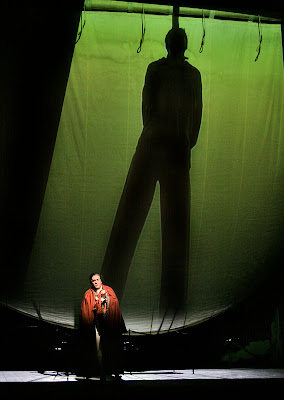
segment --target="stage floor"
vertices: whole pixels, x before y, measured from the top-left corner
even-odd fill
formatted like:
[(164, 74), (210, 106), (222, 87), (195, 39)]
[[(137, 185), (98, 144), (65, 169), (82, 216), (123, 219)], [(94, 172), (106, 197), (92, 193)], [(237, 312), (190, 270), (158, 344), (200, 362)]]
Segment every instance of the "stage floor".
[(0, 395), (15, 396), (19, 396), (37, 400), (43, 396), (50, 396), (54, 400), (70, 397), (75, 398), (90, 397), (119, 398), (134, 400), (168, 397), (177, 398), (200, 398), (200, 396), (218, 396), (218, 400), (227, 400), (232, 394), (236, 398), (242, 398), (246, 396), (266, 397), (277, 396), (284, 391), (284, 369), (196, 369), (193, 374), (193, 370), (165, 370), (125, 373), (122, 377), (122, 381), (117, 384), (110, 379), (104, 384), (97, 379), (90, 379), (80, 378), (73, 374), (66, 374), (66, 372), (46, 371), (42, 373), (35, 371), (0, 371)]
[[(122, 380), (126, 382), (133, 381), (176, 381), (180, 380), (184, 381), (191, 380), (238, 380), (257, 379), (261, 380), (274, 379), (284, 379), (284, 369), (240, 369), (215, 369), (177, 370), (169, 370), (149, 371), (126, 373), (122, 376)], [(35, 371), (0, 371), (0, 383), (6, 382), (19, 383), (46, 382), (50, 383), (54, 382), (71, 382), (84, 381), (85, 379), (81, 377), (81, 378), (71, 373), (51, 371), (46, 371), (42, 373)], [(89, 380), (95, 381), (99, 379), (93, 378)]]

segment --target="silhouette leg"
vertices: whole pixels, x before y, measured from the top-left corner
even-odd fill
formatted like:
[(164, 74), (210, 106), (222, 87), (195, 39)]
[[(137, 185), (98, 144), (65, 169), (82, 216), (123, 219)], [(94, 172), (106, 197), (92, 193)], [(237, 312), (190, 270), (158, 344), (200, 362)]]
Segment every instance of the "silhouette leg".
[(189, 169), (187, 163), (184, 165), (173, 166), (169, 163), (168, 167), (160, 182), (161, 188), (161, 209), (162, 243), (162, 273), (161, 282), (160, 311), (161, 315), (167, 314), (176, 315), (182, 315), (185, 309), (187, 299), (189, 251), (190, 215), (190, 190)]
[(132, 161), (120, 201), (115, 218), (109, 240), (102, 266), (101, 272), (106, 283), (113, 287), (119, 300), (121, 300), (123, 295), (129, 269), (136, 246), (152, 202), (156, 184), (154, 157), (150, 150), (141, 146), (137, 148)]

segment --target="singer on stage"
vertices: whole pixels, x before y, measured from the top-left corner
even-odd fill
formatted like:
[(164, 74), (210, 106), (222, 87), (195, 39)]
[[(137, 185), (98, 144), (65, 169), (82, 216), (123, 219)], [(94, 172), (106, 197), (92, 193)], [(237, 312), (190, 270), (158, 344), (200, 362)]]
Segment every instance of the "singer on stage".
[(99, 375), (101, 380), (105, 381), (105, 375), (114, 375), (115, 380), (121, 379), (119, 375), (123, 372), (122, 361), (122, 334), (126, 332), (125, 325), (116, 295), (112, 288), (103, 284), (101, 275), (97, 273), (91, 273), (90, 278), (91, 288), (86, 291), (81, 304), (80, 321), (80, 326), (83, 340), (84, 364), (83, 368), (86, 376), (90, 377)]

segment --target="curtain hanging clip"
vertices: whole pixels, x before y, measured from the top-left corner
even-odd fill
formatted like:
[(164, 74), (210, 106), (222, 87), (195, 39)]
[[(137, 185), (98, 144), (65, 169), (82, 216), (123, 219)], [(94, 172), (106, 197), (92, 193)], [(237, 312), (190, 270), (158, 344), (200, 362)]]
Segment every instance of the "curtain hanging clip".
[(204, 11), (202, 8), (202, 24), (203, 34), (200, 47), (199, 52), (200, 53), (204, 52), (203, 51), (203, 50), (205, 39), (206, 32), (205, 31), (205, 22), (204, 15)]
[(133, 2), (128, 2), (127, 5), (128, 9), (127, 7), (127, 12), (132, 13), (133, 11)]
[(262, 40), (263, 38), (262, 33), (262, 29), (260, 16), (258, 16), (258, 26), (259, 40), (259, 44), (256, 50), (257, 51), (257, 55), (255, 59), (255, 63), (258, 59), (261, 51)]
[(138, 55), (140, 53), (142, 48), (142, 43), (143, 45), (146, 29), (146, 22), (145, 17), (144, 4), (142, 4), (141, 22), (141, 37), (139, 46), (137, 50)]

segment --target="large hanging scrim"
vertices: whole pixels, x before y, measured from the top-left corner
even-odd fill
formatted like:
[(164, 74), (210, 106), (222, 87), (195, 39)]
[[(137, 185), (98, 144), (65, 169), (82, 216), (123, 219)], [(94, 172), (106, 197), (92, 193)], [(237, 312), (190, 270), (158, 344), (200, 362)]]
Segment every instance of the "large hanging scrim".
[[(186, 31), (188, 38), (187, 60), (201, 71), (203, 87), (203, 116), (198, 142), (192, 152), (191, 167), (191, 204), (190, 251), (186, 313), (183, 321), (163, 318), (158, 314), (161, 282), (161, 239), (159, 189), (157, 185), (154, 199), (131, 264), (121, 305), (121, 309), (128, 329), (133, 332), (161, 332), (197, 324), (220, 313), (241, 301), (266, 279), (271, 259), (281, 244), (283, 229), (283, 87), (283, 61), (280, 23), (266, 23), (257, 17), (242, 17), (232, 20), (217, 18), (217, 12), (205, 11), (198, 16), (195, 10), (181, 8), (178, 23)], [(164, 40), (172, 25), (172, 10), (169, 6), (145, 5), (130, 3), (122, 3), (125, 9), (117, 10), (118, 2), (87, 2), (81, 19), (85, 24), (75, 48), (58, 134), (39, 224), (30, 262), (21, 293), (6, 296), (2, 303), (33, 316), (71, 327), (77, 327), (80, 305), (84, 292), (89, 286), (88, 276), (92, 272), (100, 271), (113, 222), (130, 163), (142, 130), (141, 97), (148, 64), (166, 55)], [(142, 32), (144, 27), (143, 43), (138, 53)], [(174, 297), (176, 288), (172, 287), (170, 295)]]

